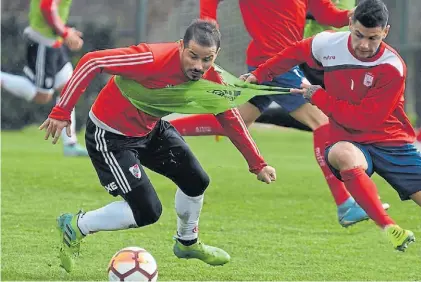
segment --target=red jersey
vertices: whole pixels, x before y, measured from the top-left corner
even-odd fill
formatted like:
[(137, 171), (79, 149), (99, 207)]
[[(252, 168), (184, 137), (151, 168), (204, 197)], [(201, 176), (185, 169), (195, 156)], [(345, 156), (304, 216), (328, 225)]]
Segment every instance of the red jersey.
[[(140, 44), (136, 46), (91, 52), (82, 57), (70, 79), (63, 89), (60, 101), (53, 109), (49, 117), (54, 119), (70, 121), (70, 114), (79, 98), (96, 74), (102, 72), (115, 75), (120, 75), (133, 80), (145, 87), (155, 89), (164, 88), (169, 85), (178, 85), (188, 81), (182, 70), (179, 49), (180, 43), (163, 43), (159, 44)], [(91, 119), (97, 126), (114, 133), (127, 136), (138, 137), (144, 136), (152, 130), (159, 119), (158, 117), (151, 116), (135, 108), (121, 93), (112, 77), (101, 91), (92, 107), (90, 114)], [(226, 131), (227, 135), (246, 159), (252, 172), (257, 173), (266, 165), (236, 108), (215, 116)], [(202, 78), (222, 84), (222, 79), (212, 67)]]
[(293, 66), (305, 62), (314, 68), (321, 67), (325, 70), (324, 75), (326, 90), (322, 89), (317, 90), (312, 97), (312, 103), (322, 110), (330, 119), (331, 127), (331, 141), (335, 142), (343, 140), (391, 146), (415, 142), (415, 133), (404, 111), (404, 96), (406, 73), (406, 65), (396, 51), (383, 42), (380, 46), (378, 53), (373, 57), (366, 59), (357, 58), (350, 44), (350, 32), (322, 32), (314, 37), (299, 42), (281, 52), (253, 72), (259, 82), (270, 81), (275, 76), (287, 71)]
[[(239, 4), (244, 24), (252, 39), (247, 50), (246, 64), (256, 67), (275, 55), (286, 47), (290, 46), (294, 43), (303, 39), (304, 29), (306, 21), (306, 13), (309, 9), (319, 23), (340, 28), (349, 24), (348, 10), (341, 10), (335, 7), (333, 3), (329, 0), (239, 0)], [(200, 17), (217, 20), (217, 8), (218, 4), (222, 0), (201, 0), (200, 5)]]

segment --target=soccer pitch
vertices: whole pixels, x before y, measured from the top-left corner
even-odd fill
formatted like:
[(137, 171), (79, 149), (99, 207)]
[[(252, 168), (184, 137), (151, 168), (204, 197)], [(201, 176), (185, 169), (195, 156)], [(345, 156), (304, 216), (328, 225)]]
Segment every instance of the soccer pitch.
[[(213, 137), (185, 138), (212, 179), (206, 194), (200, 222), (200, 237), (204, 243), (218, 246), (229, 252), (232, 258), (230, 263), (221, 267), (212, 267), (196, 260), (180, 260), (173, 255), (172, 250), (176, 221), (174, 206), (175, 185), (163, 177), (148, 171), (149, 176), (159, 195), (164, 209), (163, 214), (158, 223), (148, 227), (124, 231), (102, 232), (89, 236), (82, 245), (81, 255), (73, 272), (69, 274), (59, 267), (58, 250), (58, 234), (55, 228), (56, 217), (63, 212), (77, 212), (79, 207), (88, 210), (98, 208), (114, 200), (100, 185), (89, 158), (63, 158), (61, 144), (54, 146), (43, 140), (44, 134), (32, 126), (20, 132), (2, 132), (1, 233), (1, 280), (107, 280), (107, 267), (109, 260), (116, 251), (127, 246), (140, 246), (152, 253), (158, 264), (159, 280), (335, 280), (421, 280), (421, 242), (414, 242), (405, 253), (395, 252), (385, 236), (370, 220), (344, 230), (337, 222), (335, 205), (319, 168), (313, 156), (311, 133), (290, 130), (273, 130), (253, 129), (252, 134), (268, 163), (277, 169), (278, 181), (271, 185), (260, 183), (248, 172), (246, 162), (226, 137), (216, 143)], [(391, 204), (390, 214), (402, 227), (412, 230), (421, 240), (421, 211), (413, 202), (402, 203), (395, 192), (384, 180), (376, 176), (375, 181), (378, 185), (382, 200)]]

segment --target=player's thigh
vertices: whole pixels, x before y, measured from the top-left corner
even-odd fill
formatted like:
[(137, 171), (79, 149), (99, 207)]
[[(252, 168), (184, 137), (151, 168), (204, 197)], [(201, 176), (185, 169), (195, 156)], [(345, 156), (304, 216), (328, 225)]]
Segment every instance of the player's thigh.
[(325, 151), (325, 160), (327, 160), (327, 163), (332, 172), (338, 179), (342, 180), (340, 173), (340, 171), (348, 170), (357, 167), (362, 167), (370, 177), (373, 173), (373, 165), (372, 158), (369, 152), (365, 146), (357, 143), (344, 141), (341, 141), (327, 147)]
[(27, 77), (33, 82), (37, 89), (38, 93), (49, 94), (54, 94), (54, 84), (55, 76), (57, 72), (57, 57), (59, 56), (59, 52), (56, 48), (52, 48), (48, 46), (34, 42), (35, 41), (27, 40), (27, 63), (24, 68), (24, 72)]
[(93, 165), (96, 171), (101, 184), (112, 196), (120, 196), (126, 200), (130, 206), (132, 210), (138, 226), (142, 226), (150, 224), (156, 221), (160, 216), (162, 211), (162, 207), (156, 192), (148, 177), (140, 163), (137, 152), (131, 148), (126, 148), (124, 140), (121, 140), (122, 136), (121, 137), (97, 127), (88, 119), (85, 136), (87, 149)]
[(147, 148), (139, 150), (139, 158), (142, 164), (154, 171), (171, 179), (183, 192), (189, 196), (198, 196), (202, 194), (208, 186), (210, 181), (207, 174), (187, 144), (181, 136), (171, 124), (162, 120), (158, 123), (159, 129), (154, 134)]
[[(290, 114), (293, 118), (307, 126), (313, 130), (313, 131), (323, 125), (328, 123), (329, 121), (327, 116), (319, 109), (315, 106), (309, 103), (304, 103), (294, 110), (290, 112)], [(301, 98), (303, 98), (301, 94)]]
[[(257, 106), (251, 102), (251, 99), (250, 101), (243, 104), (238, 107), (238, 110), (243, 120), (247, 127), (251, 126), (252, 123), (256, 121), (256, 119), (258, 119), (261, 114), (263, 110), (263, 108), (266, 108), (266, 106), (261, 109)], [(257, 105), (262, 105), (261, 103), (257, 103)]]
[(370, 152), (373, 157), (374, 168), (376, 172), (386, 180), (398, 193), (402, 200), (406, 200), (410, 199), (410, 196), (421, 191), (421, 154), (412, 144), (391, 147), (377, 146), (370, 146)]
[(67, 51), (63, 45), (62, 47), (58, 48), (58, 52), (56, 66), (57, 64), (57, 70), (58, 70), (55, 76), (54, 90), (55, 89), (59, 89), (63, 87), (67, 82), (70, 78), (73, 72), (73, 67), (68, 56)]

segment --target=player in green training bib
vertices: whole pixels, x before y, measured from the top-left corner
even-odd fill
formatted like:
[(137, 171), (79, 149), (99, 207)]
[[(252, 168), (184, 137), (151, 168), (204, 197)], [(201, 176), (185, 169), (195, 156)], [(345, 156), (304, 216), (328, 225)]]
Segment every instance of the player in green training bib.
[[(72, 0), (30, 0), (29, 25), (24, 31), (27, 47), (27, 62), (23, 69), (24, 77), (3, 72), (1, 74), (1, 81), (2, 87), (15, 96), (37, 104), (46, 104), (50, 102), (55, 91), (59, 91), (71, 77), (73, 68), (65, 48), (63, 44), (73, 51), (80, 50), (83, 44), (80, 32), (65, 25), (67, 21)], [(68, 137), (63, 131), (62, 135), (64, 148), (64, 154), (67, 156), (87, 156), (87, 150), (77, 143), (77, 138), (75, 132), (75, 114), (73, 111), (72, 116), (72, 137)]]

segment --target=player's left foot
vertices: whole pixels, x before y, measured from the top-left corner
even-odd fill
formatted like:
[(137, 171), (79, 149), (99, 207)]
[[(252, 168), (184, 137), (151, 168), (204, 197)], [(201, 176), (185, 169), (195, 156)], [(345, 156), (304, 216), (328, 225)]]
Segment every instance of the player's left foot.
[(60, 245), (59, 256), (61, 261), (61, 265), (67, 272), (71, 272), (74, 266), (74, 260), (79, 254), (80, 248), (80, 244), (84, 237), (84, 236), (80, 231), (77, 225), (77, 220), (79, 215), (84, 213), (80, 210), (79, 213), (75, 215), (67, 213), (60, 215), (57, 219), (57, 227), (59, 231), (60, 237)]
[(88, 156), (88, 152), (87, 151), (84, 147), (77, 143), (74, 144), (64, 145), (63, 151), (65, 156), (75, 157), (78, 156)]
[(407, 248), (409, 244), (415, 241), (415, 237), (412, 231), (403, 229), (397, 225), (390, 225), (385, 228), (386, 235), (396, 250), (398, 250), (404, 252), (406, 248)]
[(201, 260), (206, 263), (214, 266), (227, 264), (230, 260), (230, 255), (222, 249), (216, 247), (210, 246), (204, 244), (198, 240), (195, 244), (189, 246), (185, 246), (176, 239), (173, 250), (175, 255), (179, 258), (189, 259), (194, 258)]

